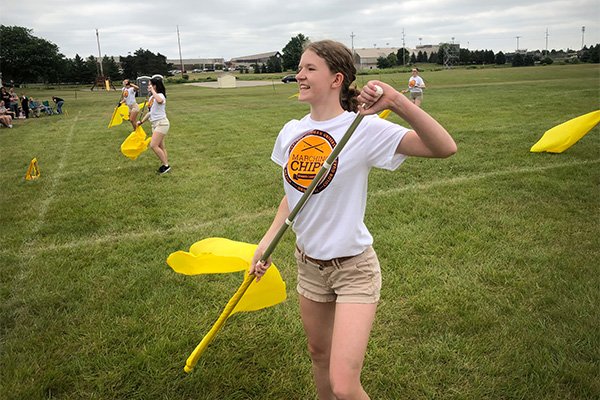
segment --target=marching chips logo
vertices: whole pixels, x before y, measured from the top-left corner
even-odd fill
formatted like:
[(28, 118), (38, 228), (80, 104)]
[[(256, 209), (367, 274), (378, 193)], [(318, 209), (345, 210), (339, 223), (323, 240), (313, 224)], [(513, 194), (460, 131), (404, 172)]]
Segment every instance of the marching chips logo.
[[(287, 182), (296, 189), (301, 192), (305, 192), (308, 187), (325, 162), (327, 158), (331, 153), (336, 144), (335, 140), (327, 133), (316, 129), (305, 134), (290, 145), (288, 161), (284, 169), (284, 176)], [(328, 172), (316, 187), (314, 193), (319, 193), (329, 185), (336, 173), (338, 164), (338, 159), (336, 158)]]

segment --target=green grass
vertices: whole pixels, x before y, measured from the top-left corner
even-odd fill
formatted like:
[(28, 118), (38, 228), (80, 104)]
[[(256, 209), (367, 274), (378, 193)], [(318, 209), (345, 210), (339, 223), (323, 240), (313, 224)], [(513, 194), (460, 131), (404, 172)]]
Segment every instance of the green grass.
[[(25, 93), (45, 100), (55, 94), (65, 99), (68, 114), (16, 122), (14, 129), (0, 128), (0, 397), (4, 399), (315, 399), (309, 361), (298, 311), (292, 233), (287, 233), (273, 256), (287, 284), (288, 300), (277, 307), (232, 317), (208, 349), (191, 375), (183, 372), (184, 361), (208, 330), (242, 280), (240, 274), (187, 277), (174, 273), (164, 261), (172, 251), (188, 249), (196, 240), (216, 236), (257, 243), (269, 225), (283, 192), (279, 170), (269, 159), (274, 139), (285, 121), (305, 115), (308, 107), (288, 97), (296, 92), (295, 84), (220, 90), (170, 84), (168, 111), (172, 127), (166, 142), (173, 170), (165, 176), (155, 176), (158, 160), (149, 150), (134, 162), (120, 155), (119, 146), (130, 130), (127, 125), (106, 129), (118, 94), (72, 89), (28, 89)], [(594, 399), (600, 397), (600, 305), (599, 236), (600, 130), (598, 126), (573, 147), (559, 155), (529, 153), (529, 149), (548, 128), (599, 107), (599, 65), (545, 67), (431, 71), (423, 74), (428, 86), (423, 106), (453, 134), (460, 152), (448, 160), (409, 159), (397, 172), (372, 171), (367, 219), (383, 269), (382, 297), (365, 362), (363, 385), (374, 399)], [(22, 179), (33, 156), (38, 158), (42, 177), (29, 182)], [(408, 74), (384, 74), (380, 78), (403, 89)], [(359, 77), (359, 85), (379, 75)]]

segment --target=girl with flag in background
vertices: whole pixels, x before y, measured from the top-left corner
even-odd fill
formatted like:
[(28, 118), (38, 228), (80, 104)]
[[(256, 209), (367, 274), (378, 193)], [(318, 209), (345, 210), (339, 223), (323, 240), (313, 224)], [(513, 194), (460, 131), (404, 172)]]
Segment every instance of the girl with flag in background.
[[(409, 156), (446, 158), (456, 152), (456, 144), (446, 130), (433, 118), (389, 85), (379, 81), (370, 81), (360, 92), (351, 86), (356, 74), (352, 53), (342, 43), (326, 40), (309, 44), (302, 55), (296, 77), (299, 87), (299, 101), (310, 104), (310, 113), (300, 120), (290, 120), (279, 133), (271, 157), (283, 170), (285, 195), (281, 201), (273, 222), (259, 244), (249, 270), (259, 280), (271, 264), (271, 260), (259, 261), (268, 246), (305, 190), (324, 158), (340, 140), (359, 112), (366, 115), (324, 179), (319, 184), (294, 223), (300, 311), (312, 364), (313, 375), (319, 399), (370, 399), (361, 384), (360, 375), (381, 289), (380, 265), (372, 247), (373, 239), (364, 223), (369, 170), (373, 167), (394, 170)], [(388, 108), (412, 125), (412, 130), (371, 115)], [(378, 95), (377, 85), (384, 91)]]
[(419, 72), (417, 68), (413, 68), (412, 71), (411, 76), (408, 81), (408, 88), (401, 93), (409, 93), (410, 100), (416, 105), (420, 107), (423, 97), (423, 89), (426, 89), (425, 83), (421, 76), (419, 76)]
[(136, 125), (137, 117), (140, 111), (139, 106), (136, 101), (136, 93), (139, 89), (138, 85), (132, 84), (128, 78), (123, 81), (122, 97), (119, 102), (118, 106), (124, 102), (129, 108), (129, 120), (132, 126), (135, 131)]
[(152, 137), (150, 146), (161, 162), (161, 165), (157, 171), (158, 174), (164, 174), (170, 171), (171, 168), (169, 164), (165, 143), (165, 138), (170, 128), (170, 124), (166, 114), (166, 90), (162, 78), (158, 75), (152, 77), (148, 86), (149, 94), (148, 105), (149, 111), (136, 125), (140, 125), (149, 119), (152, 125)]

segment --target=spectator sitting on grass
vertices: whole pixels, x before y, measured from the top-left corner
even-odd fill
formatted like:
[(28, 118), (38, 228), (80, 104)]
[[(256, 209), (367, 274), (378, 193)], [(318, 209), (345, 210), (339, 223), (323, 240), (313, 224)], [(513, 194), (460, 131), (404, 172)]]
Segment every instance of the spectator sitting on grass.
[(0, 101), (0, 123), (3, 125), (9, 127), (7, 128), (11, 128), (13, 127), (12, 122), (12, 118), (5, 106), (4, 101)]
[(14, 112), (13, 111), (6, 108), (6, 104), (4, 101), (0, 101), (0, 115), (7, 115), (11, 117), (11, 119), (15, 118), (16, 116)]

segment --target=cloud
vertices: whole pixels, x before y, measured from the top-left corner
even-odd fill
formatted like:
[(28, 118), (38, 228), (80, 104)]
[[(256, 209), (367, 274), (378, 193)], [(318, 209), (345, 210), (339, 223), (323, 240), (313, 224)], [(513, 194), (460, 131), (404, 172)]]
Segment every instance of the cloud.
[(412, 49), (419, 44), (434, 44), (452, 40), (471, 49), (485, 49), (511, 51), (516, 48), (516, 36), (520, 36), (519, 48), (545, 49), (546, 28), (549, 32), (549, 48), (580, 49), (582, 36), (581, 27), (586, 25), (585, 44), (590, 45), (600, 42), (600, 29), (597, 22), (600, 11), (600, 3), (596, 0), (550, 1), (494, 0), (485, 2), (466, 0), (423, 0), (419, 2), (338, 0), (306, 0), (302, 2), (281, 2), (272, 0), (218, 1), (207, 4), (192, 0), (127, 2), (84, 0), (56, 0), (51, 2), (31, 1), (24, 2), (12, 1), (3, 3), (0, 22), (5, 25), (16, 25), (33, 29), (33, 34), (55, 43), (66, 57), (98, 55), (95, 29), (99, 30), (102, 55), (126, 55), (142, 47), (174, 59), (179, 57), (177, 26), (183, 58), (235, 57), (283, 49), (291, 38), (301, 33), (314, 40), (329, 38), (357, 47), (388, 46), (401, 47), (403, 42)]

